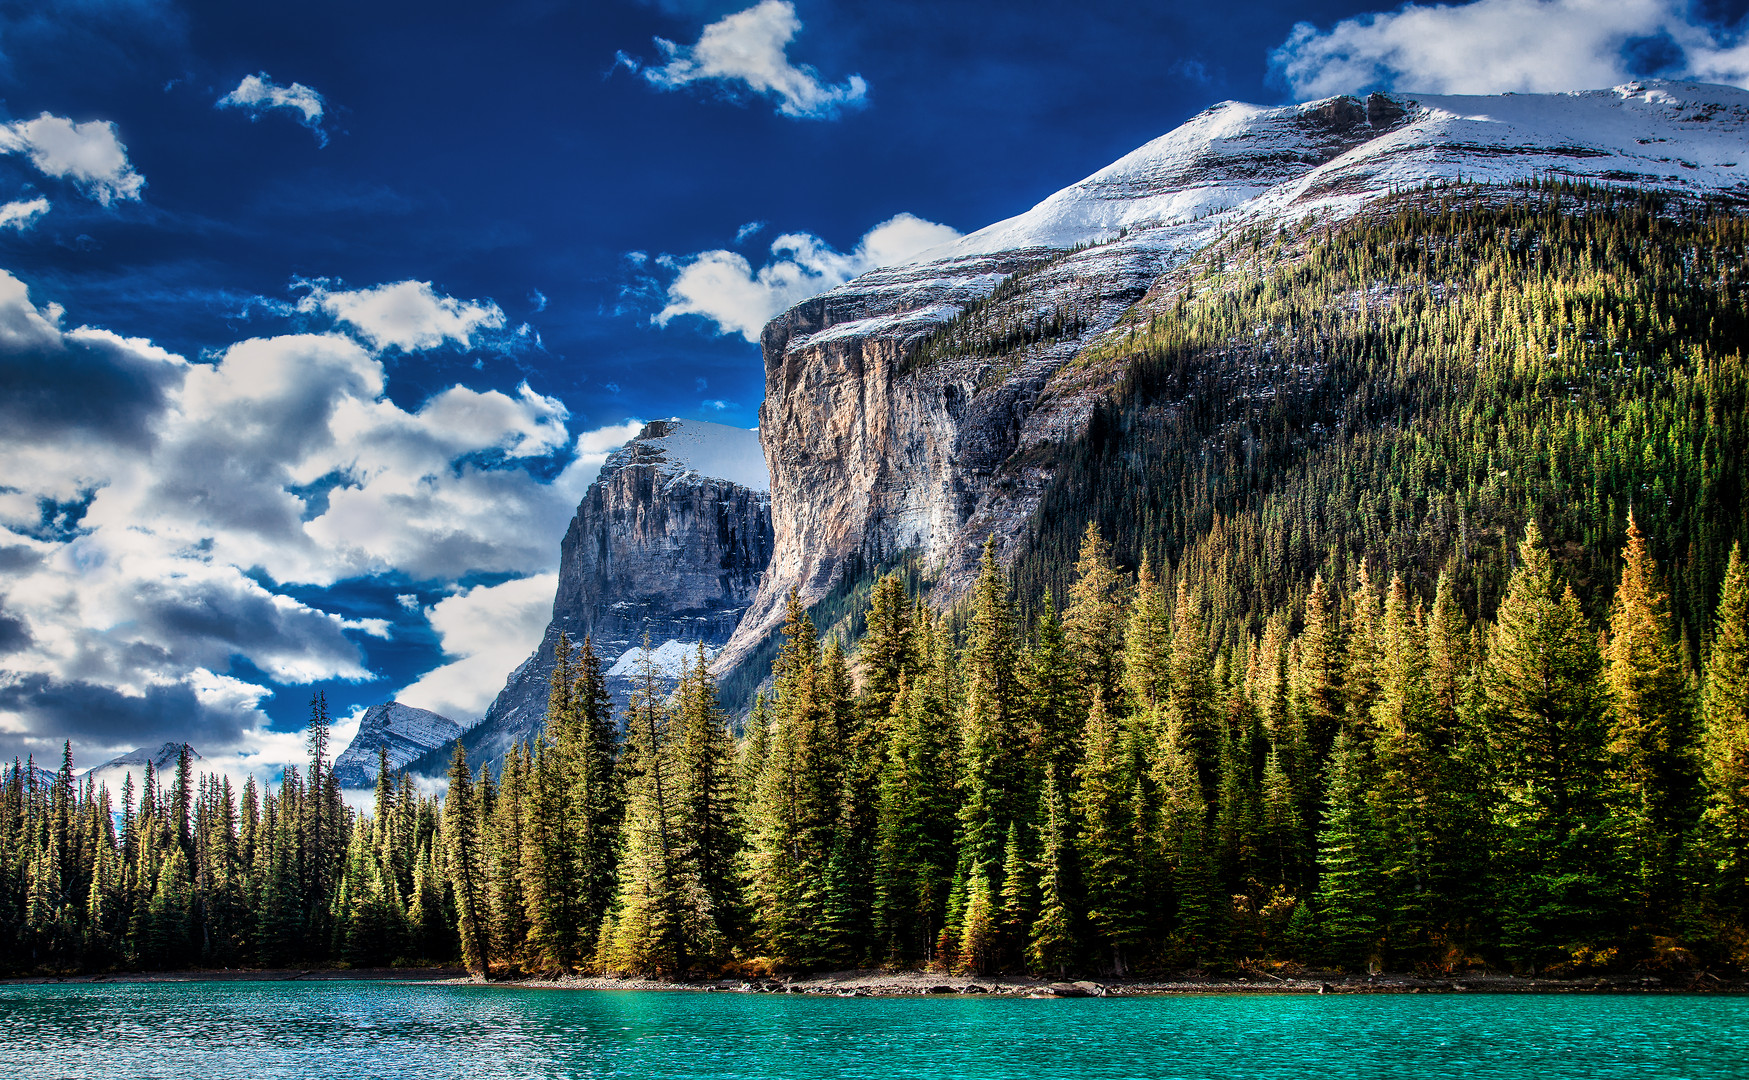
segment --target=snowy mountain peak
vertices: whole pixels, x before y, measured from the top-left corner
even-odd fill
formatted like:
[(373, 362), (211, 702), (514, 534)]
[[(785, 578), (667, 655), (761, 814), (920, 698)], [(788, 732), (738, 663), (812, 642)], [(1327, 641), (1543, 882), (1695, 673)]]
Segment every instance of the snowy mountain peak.
[(379, 760), (379, 747), (386, 749), (390, 768), (400, 768), (426, 752), (455, 738), (466, 730), (464, 726), (442, 715), (392, 701), (371, 706), (361, 717), (358, 731), (351, 742), (335, 761), (334, 773), (341, 786), (356, 788), (370, 787), (376, 783)]
[(725, 480), (751, 490), (764, 492), (769, 490), (769, 474), (757, 431), (704, 421), (670, 418), (649, 422), (640, 433), (608, 458), (603, 471), (634, 465), (656, 465), (670, 481), (692, 474), (703, 478)]
[[(174, 773), (184, 744), (166, 742), (155, 748), (140, 748), (112, 759), (88, 770), (82, 776), (82, 780), (95, 779), (99, 785), (106, 785), (112, 790), (119, 790), (126, 775), (133, 774), (136, 787), (143, 783), (146, 763), (151, 764), (155, 776), (163, 783)], [(197, 767), (205, 759), (189, 745), (188, 749), (191, 761)]]

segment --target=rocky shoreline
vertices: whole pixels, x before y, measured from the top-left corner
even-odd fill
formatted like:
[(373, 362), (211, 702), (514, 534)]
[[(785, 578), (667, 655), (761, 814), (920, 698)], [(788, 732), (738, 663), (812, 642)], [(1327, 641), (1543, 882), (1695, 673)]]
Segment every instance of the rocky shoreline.
[(844, 997), (884, 997), (954, 995), (1000, 995), (1036, 998), (1076, 998), (1184, 994), (1634, 993), (1749, 993), (1749, 980), (1719, 977), (1705, 972), (1673, 972), (1566, 978), (1529, 977), (1495, 973), (1472, 973), (1450, 977), (1389, 974), (1362, 976), (1309, 972), (1283, 977), (1259, 971), (1218, 977), (1188, 972), (1174, 977), (1062, 981), (1011, 975), (982, 977), (950, 976), (933, 973), (859, 970), (749, 978), (733, 977), (679, 981), (608, 977), (573, 976), (482, 981), (455, 967), (426, 968), (210, 970), (111, 973), (73, 976), (35, 976), (0, 980), (0, 985), (135, 983), (388, 981), (501, 988), (627, 991), (631, 990), (803, 994)]

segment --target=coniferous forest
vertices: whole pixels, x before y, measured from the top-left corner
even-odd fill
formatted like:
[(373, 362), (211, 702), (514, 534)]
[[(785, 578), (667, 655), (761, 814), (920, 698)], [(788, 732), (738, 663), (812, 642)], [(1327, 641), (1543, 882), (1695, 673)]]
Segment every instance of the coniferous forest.
[(1060, 451), (1052, 487), (1008, 570), (988, 545), (974, 590), (938, 612), (893, 574), (875, 579), (857, 641), (826, 629), (793, 597), (769, 684), (739, 724), (722, 707), (702, 649), (672, 694), (649, 665), (627, 709), (615, 709), (593, 643), (560, 641), (545, 732), (493, 774), (456, 755), (441, 799), (383, 767), (370, 814), (348, 811), (331, 776), (325, 705), (312, 703), (309, 764), (267, 790), (178, 771), (117, 793), (20, 764), (0, 776), (0, 968), (12, 971), (457, 961), (480, 973), (645, 973), (862, 967), (1129, 974), (1274, 961), (1355, 970), (1596, 972), (1635, 966), (1749, 968), (1749, 559), (1742, 463), (1749, 448), (1749, 310), (1742, 285), (1749, 225), (1742, 217), (1558, 185), (1422, 196), (1345, 226), (1237, 234), (1155, 289), (1083, 364), (1124, 363), (1127, 374), (1084, 438)]

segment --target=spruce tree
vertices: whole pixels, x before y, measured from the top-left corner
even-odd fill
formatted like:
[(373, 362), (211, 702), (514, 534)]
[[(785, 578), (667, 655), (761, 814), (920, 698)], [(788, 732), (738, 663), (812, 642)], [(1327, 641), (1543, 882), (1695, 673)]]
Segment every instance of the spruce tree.
[(1531, 965), (1557, 959), (1608, 939), (1620, 889), (1608, 841), (1603, 793), (1605, 739), (1605, 689), (1595, 635), (1570, 587), (1563, 587), (1535, 521), (1530, 523), (1490, 639), (1484, 671), (1484, 721), (1496, 783), (1497, 874), (1505, 945), (1511, 958)]
[(485, 841), (481, 833), (481, 814), (463, 746), (457, 739), (449, 775), (443, 813), (447, 876), (454, 894), (462, 957), (468, 970), (476, 976), (484, 976), (488, 971), (491, 955), (485, 863)]
[(1647, 550), (1646, 537), (1630, 513), (1622, 573), (1612, 609), (1606, 653), (1610, 719), (1609, 769), (1623, 849), (1636, 879), (1642, 917), (1657, 918), (1675, 900), (1678, 844), (1689, 826), (1693, 792), (1688, 677), (1675, 643), (1667, 596), (1659, 586), (1657, 566)]
[(1739, 929), (1749, 927), (1749, 569), (1740, 544), (1733, 546), (1721, 590), (1705, 673), (1701, 759), (1706, 783), (1706, 797), (1701, 841), (1716, 905)]

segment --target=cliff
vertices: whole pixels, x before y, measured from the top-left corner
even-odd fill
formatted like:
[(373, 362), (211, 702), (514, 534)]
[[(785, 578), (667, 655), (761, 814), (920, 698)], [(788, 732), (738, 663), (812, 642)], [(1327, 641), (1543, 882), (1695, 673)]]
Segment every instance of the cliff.
[[(462, 737), (472, 763), (501, 761), (510, 747), (535, 735), (544, 724), (555, 645), (561, 632), (577, 643), (589, 636), (610, 672), (609, 686), (622, 705), (630, 694), (633, 660), (647, 634), (660, 667), (677, 678), (675, 658), (703, 642), (712, 656), (727, 642), (755, 594), (772, 552), (773, 532), (765, 462), (756, 432), (701, 421), (655, 420), (608, 459), (580, 503), (561, 545), (560, 579), (551, 621), (539, 646), (510, 676), (481, 723)], [(447, 765), (448, 746), (413, 763), (417, 771), (435, 774)]]
[(1749, 198), (1749, 93), (1731, 88), (1657, 82), (1584, 93), (1487, 97), (1341, 97), (1278, 109), (1225, 102), (1020, 214), (898, 266), (876, 270), (779, 315), (762, 334), (767, 393), (759, 425), (770, 470), (775, 542), (770, 572), (717, 664), (725, 673), (753, 653), (781, 621), (790, 588), (812, 604), (859, 570), (910, 552), (938, 577), (934, 597), (949, 602), (969, 585), (978, 550), (992, 531), (1007, 558), (1052, 479), (1044, 449), (1077, 438), (1122, 368), (1081, 360), (1151, 288), (1218, 240), (1241, 229), (1346, 219), (1388, 196), (1432, 182), (1501, 183), (1548, 177), (1666, 191), (1688, 198)]

